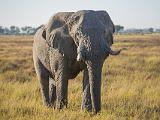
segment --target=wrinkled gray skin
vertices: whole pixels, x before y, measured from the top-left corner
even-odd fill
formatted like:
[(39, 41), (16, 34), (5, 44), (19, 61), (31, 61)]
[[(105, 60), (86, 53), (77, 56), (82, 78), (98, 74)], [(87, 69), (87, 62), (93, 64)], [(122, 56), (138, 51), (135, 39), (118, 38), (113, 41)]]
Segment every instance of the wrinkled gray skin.
[(110, 55), (118, 55), (121, 51), (112, 51), (110, 47), (113, 43), (113, 39), (112, 35), (114, 32), (114, 26), (107, 12), (106, 11), (102, 11), (82, 10), (84, 11), (72, 12), (63, 12), (55, 14), (49, 21), (49, 22), (38, 30), (34, 38), (33, 51), (34, 67), (35, 65), (36, 72), (41, 85), (41, 91), (43, 99), (45, 105), (49, 106), (53, 106), (55, 108), (60, 109), (67, 105), (68, 87), (68, 80), (76, 77), (80, 71), (84, 70), (83, 83), (83, 88), (82, 109), (85, 110), (92, 111), (96, 113), (101, 110), (101, 73), (103, 64), (106, 58)]

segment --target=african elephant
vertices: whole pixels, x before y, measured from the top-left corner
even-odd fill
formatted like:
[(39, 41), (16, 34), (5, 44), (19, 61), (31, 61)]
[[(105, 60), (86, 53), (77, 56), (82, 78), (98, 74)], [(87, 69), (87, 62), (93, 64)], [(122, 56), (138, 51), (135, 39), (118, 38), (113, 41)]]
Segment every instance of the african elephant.
[(55, 108), (60, 109), (67, 105), (68, 85), (68, 80), (74, 78), (78, 75), (80, 71), (84, 70), (83, 83), (83, 93), (82, 104), (81, 108), (84, 110), (92, 111), (96, 113), (101, 110), (101, 77), (102, 67), (105, 60), (109, 55), (118, 55), (121, 50), (113, 51), (110, 46), (113, 44), (113, 38), (112, 34), (115, 32), (114, 26), (110, 17), (106, 11), (83, 10), (76, 12), (61, 12), (56, 14), (50, 19), (48, 23), (40, 28), (36, 33), (34, 38), (33, 49), (33, 57), (35, 69), (41, 86), (41, 91), (43, 99), (45, 105), (49, 106), (53, 106)]

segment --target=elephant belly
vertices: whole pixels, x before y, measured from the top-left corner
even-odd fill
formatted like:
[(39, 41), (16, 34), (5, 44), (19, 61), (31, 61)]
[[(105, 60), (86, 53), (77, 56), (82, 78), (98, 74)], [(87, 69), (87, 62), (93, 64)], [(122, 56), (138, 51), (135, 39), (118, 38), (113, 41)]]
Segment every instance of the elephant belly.
[(82, 62), (75, 61), (73, 64), (68, 66), (68, 75), (69, 79), (74, 79), (80, 72), (81, 71), (86, 68), (86, 65)]

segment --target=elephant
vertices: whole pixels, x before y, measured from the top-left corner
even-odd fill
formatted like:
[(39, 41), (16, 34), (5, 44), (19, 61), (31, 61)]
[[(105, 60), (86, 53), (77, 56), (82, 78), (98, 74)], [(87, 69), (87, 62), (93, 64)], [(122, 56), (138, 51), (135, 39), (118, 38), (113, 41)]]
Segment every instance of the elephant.
[(57, 13), (51, 17), (47, 24), (44, 25), (38, 29), (34, 37), (33, 48), (33, 58), (35, 70), (37, 74), (40, 83), (43, 102), (46, 106), (55, 108), (60, 109), (67, 107), (68, 101), (68, 80), (73, 79), (79, 74), (79, 72), (83, 71), (83, 93), (81, 109), (89, 111), (96, 113), (101, 110), (101, 79), (102, 67), (105, 60), (109, 55), (117, 55), (121, 52), (121, 48), (120, 50), (112, 51), (111, 47), (113, 43), (113, 34), (115, 31), (114, 25), (109, 15), (106, 11), (82, 10), (75, 12), (61, 12)]

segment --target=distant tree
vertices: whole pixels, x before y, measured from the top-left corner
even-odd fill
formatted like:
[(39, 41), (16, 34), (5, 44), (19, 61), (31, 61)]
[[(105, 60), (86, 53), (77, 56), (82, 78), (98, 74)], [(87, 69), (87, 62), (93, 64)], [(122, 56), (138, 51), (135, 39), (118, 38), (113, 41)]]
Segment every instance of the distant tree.
[(120, 32), (118, 31), (124, 30), (124, 26), (119, 25), (115, 25), (115, 32)]
[(22, 31), (26, 31), (26, 27), (21, 27), (21, 29)]
[(0, 34), (4, 34), (4, 30), (2, 26), (0, 26)]
[(23, 26), (25, 27), (21, 27), (22, 32), (26, 34), (28, 34), (28, 31), (33, 28), (29, 26)]
[(4, 34), (8, 35), (9, 33), (10, 35), (10, 31), (9, 28), (5, 27), (4, 30)]
[(25, 26), (20, 28), (22, 29), (20, 30), (27, 31), (29, 29), (33, 28), (29, 26)]
[(156, 29), (155, 31), (156, 33), (160, 33), (160, 29)]
[(19, 34), (20, 30), (19, 27), (15, 26), (10, 26), (10, 30), (11, 34)]
[(30, 35), (34, 35), (36, 31), (36, 28), (31, 28), (27, 30), (27, 34)]
[(12, 34), (13, 33), (15, 32), (15, 26), (10, 26), (10, 30)]
[(148, 30), (151, 34), (152, 32), (153, 34), (154, 30), (153, 28), (149, 28)]
[(16, 27), (16, 34), (19, 34), (20, 32), (20, 28), (18, 27)]

